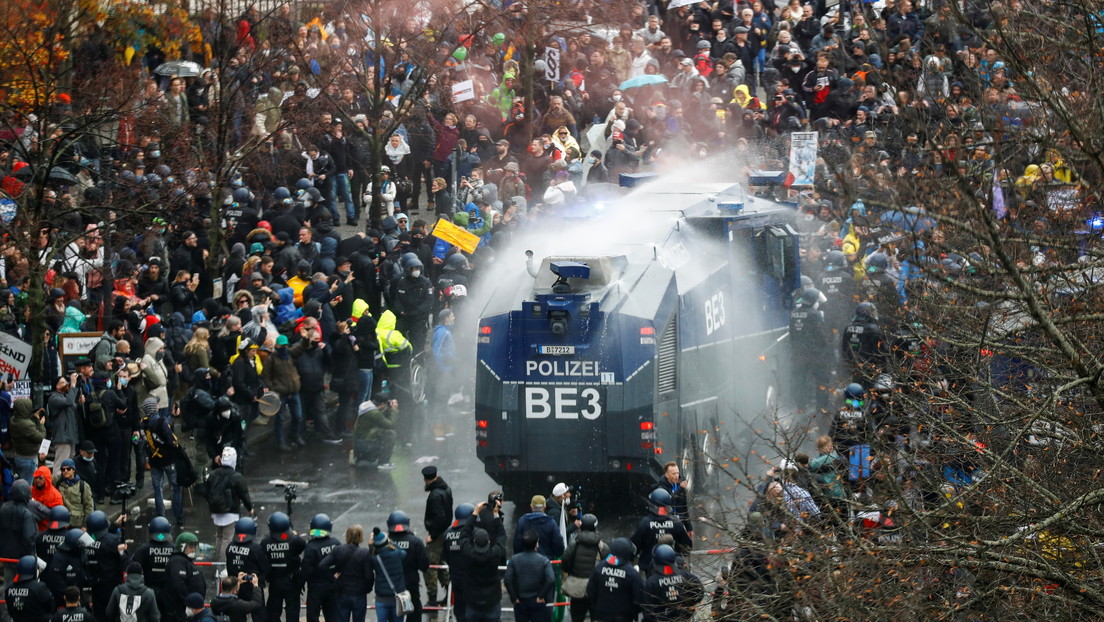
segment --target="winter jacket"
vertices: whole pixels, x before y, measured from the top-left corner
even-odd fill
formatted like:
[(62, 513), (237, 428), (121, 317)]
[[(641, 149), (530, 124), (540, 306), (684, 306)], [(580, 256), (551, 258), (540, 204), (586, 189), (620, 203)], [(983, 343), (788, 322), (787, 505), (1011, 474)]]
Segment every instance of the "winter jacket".
[[(461, 550), (466, 559), (467, 570), (464, 587), (465, 599), (469, 606), (481, 611), (497, 610), (500, 605), (502, 584), (498, 567), (507, 561), (506, 537), (501, 518), (494, 517), (491, 511), (485, 508), (484, 512), (478, 515), (473, 514), (465, 524), (461, 533)], [(488, 544), (482, 546), (475, 543), (474, 534), (477, 528), (487, 531), (489, 538)]]
[[(65, 395), (56, 391), (51, 393), (47, 401), (47, 414), (52, 444), (76, 444), (80, 441), (76, 407), (79, 394), (79, 386), (73, 385)], [(37, 449), (31, 454), (37, 455)]]
[(264, 603), (262, 590), (256, 587), (251, 583), (247, 583), (240, 586), (237, 594), (220, 594), (211, 600), (210, 607), (212, 613), (216, 616), (221, 616), (225, 615), (229, 622), (247, 622), (251, 614), (263, 609)]
[(168, 371), (163, 361), (157, 360), (157, 352), (166, 346), (160, 338), (154, 337), (146, 341), (145, 348), (145, 354), (141, 360), (141, 365), (145, 366), (139, 378), (137, 386), (139, 397), (139, 402), (144, 401), (146, 396), (152, 396), (157, 398), (158, 409), (169, 407), (169, 399), (167, 387), (168, 383)]
[(425, 486), (425, 490), (429, 493), (425, 512), (424, 521), (427, 534), (435, 539), (440, 538), (449, 527), (453, 514), (453, 499), (451, 490), (446, 482), (439, 477)]
[(538, 552), (550, 559), (559, 557), (564, 553), (565, 545), (557, 523), (554, 519), (544, 512), (531, 512), (522, 516), (517, 525), (514, 538), (514, 551), (519, 552), (523, 551), (522, 536), (527, 530), (533, 530), (537, 533), (539, 542), (538, 547)]
[(37, 531), (36, 525), (28, 504), (31, 499), (31, 490), (29, 482), (18, 480), (12, 486), (9, 493), (9, 499), (0, 506), (0, 557), (11, 559), (17, 559), (25, 555), (34, 554), (34, 538)]
[(289, 350), (286, 346), (277, 346), (274, 353), (266, 359), (261, 376), (267, 387), (281, 396), (288, 396), (298, 393), (300, 389), (300, 377), (295, 361), (291, 356)]
[(396, 591), (403, 591), (407, 589), (403, 568), (403, 564), (407, 552), (389, 545), (383, 547), (373, 547), (374, 553), (371, 561), (374, 574), (374, 588), (377, 598), (393, 597)]
[(353, 393), (357, 391), (359, 387), (360, 379), (354, 343), (350, 335), (336, 334), (327, 349), (332, 349), (330, 358), (331, 362), (331, 388), (335, 393), (344, 394)]
[(599, 562), (608, 552), (608, 547), (602, 542), (598, 533), (594, 531), (588, 531), (578, 530), (574, 538), (568, 546), (562, 560), (561, 568), (563, 572), (579, 578), (588, 579)]
[[(63, 497), (53, 484), (52, 475), (50, 468), (44, 465), (37, 468), (34, 473), (34, 477), (42, 477), (44, 480), (44, 485), (41, 489), (32, 485), (30, 491), (33, 499), (47, 508), (64, 505)], [(44, 529), (47, 521), (43, 519), (38, 525), (40, 529)]]
[(298, 370), (301, 383), (301, 390), (306, 389), (312, 391), (322, 391), (325, 383), (325, 376), (329, 355), (329, 348), (320, 348), (308, 340), (302, 339), (289, 349)]
[[(242, 504), (248, 512), (252, 512), (254, 508), (246, 481), (243, 475), (230, 466), (220, 466), (211, 471), (208, 475), (204, 485), (204, 494), (209, 495), (214, 491), (226, 490), (230, 492), (229, 507), (222, 513), (239, 514)], [(212, 499), (208, 496), (209, 506)], [(221, 503), (225, 500), (220, 500), (215, 503)]]
[(81, 332), (81, 327), (87, 316), (77, 307), (73, 306), (67, 306), (64, 315), (64, 320), (58, 331), (60, 333), (68, 333)]
[[(339, 574), (336, 585), (343, 594), (364, 595), (373, 590), (374, 562), (370, 549), (347, 543), (337, 547), (319, 563), (320, 568), (332, 568), (335, 574)], [(401, 569), (396, 574), (399, 578), (392, 577), (397, 587), (401, 581)], [(377, 595), (381, 595), (377, 585)]]
[(94, 495), (90, 484), (75, 473), (72, 479), (65, 479), (60, 476), (54, 482), (57, 489), (61, 494), (65, 506), (70, 512), (70, 525), (74, 528), (83, 528), (87, 517), (95, 510)]
[(555, 579), (549, 558), (534, 550), (517, 553), (510, 558), (505, 575), (505, 584), (511, 600), (542, 598), (547, 602), (551, 602), (555, 585)]
[(116, 622), (121, 620), (121, 610), (135, 611), (137, 622), (160, 622), (161, 616), (153, 590), (145, 585), (143, 574), (128, 574), (124, 583), (116, 587), (112, 593), (107, 608), (107, 617), (110, 622)]
[(452, 333), (451, 328), (442, 324), (438, 324), (434, 329), (432, 344), (435, 365), (438, 372), (443, 375), (451, 374), (455, 363), (456, 353), (456, 348)]
[(276, 293), (279, 299), (279, 303), (276, 307), (274, 322), (278, 328), (284, 325), (286, 322), (295, 320), (302, 316), (301, 310), (297, 308), (295, 300), (296, 292), (292, 287), (287, 287), (276, 290)]
[(42, 441), (46, 435), (45, 425), (41, 423), (35, 413), (33, 402), (27, 398), (21, 398), (14, 401), (12, 419), (10, 425), (10, 438), (15, 456), (22, 457), (37, 456)]

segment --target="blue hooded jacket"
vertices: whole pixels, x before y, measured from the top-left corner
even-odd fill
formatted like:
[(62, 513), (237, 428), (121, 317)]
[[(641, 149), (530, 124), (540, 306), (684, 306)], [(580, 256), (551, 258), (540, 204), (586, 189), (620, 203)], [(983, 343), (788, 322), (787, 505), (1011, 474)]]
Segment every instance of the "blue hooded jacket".
[(275, 325), (279, 328), (289, 321), (295, 320), (302, 316), (301, 310), (295, 307), (294, 300), (294, 289), (287, 287), (276, 291), (279, 298), (279, 303), (276, 307), (274, 321)]
[(565, 550), (565, 544), (557, 523), (551, 516), (542, 511), (533, 511), (521, 517), (517, 525), (514, 538), (514, 552), (517, 553), (525, 550), (522, 541), (522, 536), (528, 529), (536, 532), (538, 536), (538, 552), (550, 559), (555, 559), (561, 557)]

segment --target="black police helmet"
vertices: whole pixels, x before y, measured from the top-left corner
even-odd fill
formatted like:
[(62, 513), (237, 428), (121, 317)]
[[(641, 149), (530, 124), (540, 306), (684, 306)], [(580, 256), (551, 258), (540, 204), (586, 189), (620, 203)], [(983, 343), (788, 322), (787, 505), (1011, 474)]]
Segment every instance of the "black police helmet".
[(171, 531), (171, 524), (165, 517), (157, 516), (150, 521), (148, 529), (151, 540), (162, 541), (168, 541)]
[(454, 517), (457, 521), (466, 521), (474, 512), (474, 505), (467, 503), (462, 503), (455, 508)]
[(291, 523), (290, 518), (286, 513), (280, 512), (275, 512), (268, 518), (268, 524), (269, 532), (279, 534), (288, 533), (291, 529)]
[(650, 493), (648, 499), (653, 506), (664, 507), (671, 505), (672, 499), (670, 493), (662, 488), (657, 488)]
[(410, 518), (406, 513), (400, 510), (395, 510), (387, 517), (387, 526), (389, 532), (395, 533), (408, 531), (410, 524)]
[(50, 508), (47, 528), (52, 529), (60, 529), (68, 527), (70, 522), (70, 512), (64, 505), (61, 505)]
[(658, 544), (653, 550), (652, 556), (654, 566), (658, 567), (675, 565), (676, 561), (676, 555), (675, 551), (670, 545), (664, 544)]
[(249, 517), (242, 517), (235, 523), (235, 531), (234, 542), (251, 542), (257, 534), (257, 526), (255, 520)]

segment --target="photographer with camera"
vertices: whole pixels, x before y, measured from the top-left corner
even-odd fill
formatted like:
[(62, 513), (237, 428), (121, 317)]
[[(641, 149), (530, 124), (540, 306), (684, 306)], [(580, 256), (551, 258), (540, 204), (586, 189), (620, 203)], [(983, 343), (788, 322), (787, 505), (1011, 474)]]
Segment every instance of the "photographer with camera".
[(496, 490), (488, 495), (488, 501), (477, 505), (473, 513), (463, 525), (460, 538), (461, 553), (464, 559), (464, 622), (490, 622), (501, 617), (502, 581), (498, 567), (507, 561), (507, 542), (501, 514), (502, 494)]
[(257, 575), (242, 573), (232, 576), (224, 577), (221, 582), (218, 595), (211, 600), (211, 612), (218, 618), (224, 617), (229, 622), (246, 622), (249, 616), (257, 614), (263, 610), (263, 593), (258, 584)]

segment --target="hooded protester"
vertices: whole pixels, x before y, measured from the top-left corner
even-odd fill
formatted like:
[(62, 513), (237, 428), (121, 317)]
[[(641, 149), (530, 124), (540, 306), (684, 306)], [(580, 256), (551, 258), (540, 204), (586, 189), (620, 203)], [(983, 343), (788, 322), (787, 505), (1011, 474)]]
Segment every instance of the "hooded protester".
[(60, 333), (74, 333), (82, 331), (82, 326), (87, 317), (85, 313), (74, 303), (66, 307), (65, 312), (65, 318), (61, 326), (58, 331)]
[(46, 437), (45, 418), (44, 410), (35, 410), (33, 403), (29, 398), (19, 398), (14, 401), (12, 418), (10, 425), (10, 440), (12, 444), (13, 460), (17, 472), (13, 474), (15, 478), (30, 481), (38, 464), (38, 454), (42, 440)]
[[(35, 470), (32, 482), (31, 495), (34, 500), (47, 508), (51, 508), (64, 505), (64, 500), (61, 494), (53, 484), (52, 474), (49, 467), (44, 465), (39, 467)], [(38, 526), (40, 530), (46, 527), (48, 520), (43, 519), (39, 521)]]
[(0, 508), (0, 557), (8, 559), (18, 559), (25, 555), (32, 555), (34, 551), (34, 540), (37, 529), (33, 514), (29, 508), (32, 492), (30, 484), (25, 479), (17, 479), (12, 485), (7, 499)]
[(159, 337), (151, 337), (145, 343), (145, 354), (138, 365), (141, 371), (140, 382), (136, 382), (136, 387), (139, 391), (139, 401), (144, 402), (147, 397), (156, 397), (156, 408), (161, 414), (168, 415), (169, 409), (168, 380), (168, 370), (165, 363), (166, 350), (165, 343)]
[(136, 622), (160, 622), (161, 616), (154, 591), (145, 585), (143, 566), (133, 561), (126, 569), (125, 580), (123, 584), (116, 587), (111, 596), (107, 610), (109, 620), (124, 620), (121, 615), (123, 611), (127, 612), (126, 620)]

